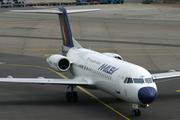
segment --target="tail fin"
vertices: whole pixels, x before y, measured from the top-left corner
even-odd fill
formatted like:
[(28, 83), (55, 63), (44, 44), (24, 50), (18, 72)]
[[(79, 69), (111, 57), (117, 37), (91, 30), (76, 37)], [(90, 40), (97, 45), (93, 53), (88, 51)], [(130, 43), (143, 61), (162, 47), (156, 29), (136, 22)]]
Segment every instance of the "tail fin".
[(62, 35), (63, 45), (65, 45), (67, 47), (74, 47), (73, 41), (72, 34), (68, 18), (66, 9), (64, 7), (60, 7), (59, 9), (62, 13), (63, 14), (58, 14), (59, 18), (60, 26)]
[(101, 9), (92, 9), (76, 10), (67, 10), (63, 7), (59, 7), (58, 9), (54, 10), (9, 10), (12, 12), (16, 12), (31, 13), (38, 13), (53, 14), (58, 14), (59, 18), (60, 26), (62, 35), (63, 43), (63, 50), (64, 50), (68, 51), (67, 50), (73, 47), (78, 47), (76, 48), (82, 47), (72, 36), (72, 34), (68, 18), (67, 13), (76, 13), (85, 12), (98, 11)]

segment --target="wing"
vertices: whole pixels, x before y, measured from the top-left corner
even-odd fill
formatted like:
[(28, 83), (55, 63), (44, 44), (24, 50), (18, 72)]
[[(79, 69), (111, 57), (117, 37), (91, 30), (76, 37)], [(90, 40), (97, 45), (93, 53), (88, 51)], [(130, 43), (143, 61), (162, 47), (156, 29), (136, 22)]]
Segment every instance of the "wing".
[(154, 80), (167, 78), (178, 77), (180, 77), (180, 71), (176, 72), (175, 70), (170, 70), (169, 72), (163, 73), (152, 74), (152, 77)]
[(50, 79), (41, 77), (37, 78), (14, 78), (10, 76), (6, 77), (8, 78), (0, 78), (0, 82), (11, 83), (27, 83), (42, 84), (50, 84), (65, 85), (82, 85), (80, 86), (84, 85), (84, 86), (88, 85), (92, 85), (94, 84), (92, 80), (88, 78), (83, 77), (79, 78), (71, 79)]

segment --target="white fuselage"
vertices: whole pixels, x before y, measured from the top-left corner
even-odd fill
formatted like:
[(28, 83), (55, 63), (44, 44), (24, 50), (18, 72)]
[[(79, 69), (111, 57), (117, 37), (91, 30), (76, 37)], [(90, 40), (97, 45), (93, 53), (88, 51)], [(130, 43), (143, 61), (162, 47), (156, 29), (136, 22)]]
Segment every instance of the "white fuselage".
[(71, 73), (76, 77), (81, 76), (87, 77), (93, 80), (95, 87), (105, 92), (115, 96), (126, 101), (134, 103), (140, 103), (139, 99), (138, 98), (138, 90), (144, 87), (153, 87), (157, 92), (157, 88), (155, 83), (153, 82), (149, 83), (143, 82), (145, 83), (124, 83), (126, 78), (151, 78), (151, 74), (145, 69), (137, 65), (115, 58), (102, 54), (92, 50), (82, 48), (76, 49), (78, 48), (72, 48), (68, 51), (67, 56), (67, 58), (71, 60), (73, 63), (70, 69)]

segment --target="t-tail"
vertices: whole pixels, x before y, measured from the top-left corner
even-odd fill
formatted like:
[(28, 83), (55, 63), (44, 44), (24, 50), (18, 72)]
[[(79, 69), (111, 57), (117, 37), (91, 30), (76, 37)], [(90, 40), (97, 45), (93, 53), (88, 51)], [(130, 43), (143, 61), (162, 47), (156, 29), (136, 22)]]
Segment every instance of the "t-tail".
[(98, 11), (101, 9), (90, 9), (74, 10), (67, 10), (63, 7), (59, 7), (58, 9), (54, 10), (9, 10), (12, 12), (17, 12), (32, 13), (36, 13), (53, 14), (58, 14), (59, 17), (60, 27), (62, 35), (63, 45), (62, 47), (63, 51), (63, 55), (65, 55), (68, 50), (73, 47), (80, 48), (82, 48), (82, 46), (73, 38), (70, 25), (68, 18), (68, 15), (67, 14), (77, 13), (84, 12)]
[(70, 25), (66, 9), (64, 7), (60, 7), (58, 8), (62, 13), (63, 14), (58, 14), (59, 18), (59, 20), (61, 32), (63, 42), (62, 49), (62, 54), (65, 55), (66, 55), (66, 54), (70, 48), (74, 47), (78, 48), (82, 48), (82, 46), (73, 38)]
[(63, 12), (63, 14), (58, 14), (59, 18), (60, 26), (62, 35), (63, 45), (67, 47), (74, 47), (73, 41), (72, 34), (69, 21), (68, 18), (66, 9), (64, 7), (60, 7), (59, 10)]

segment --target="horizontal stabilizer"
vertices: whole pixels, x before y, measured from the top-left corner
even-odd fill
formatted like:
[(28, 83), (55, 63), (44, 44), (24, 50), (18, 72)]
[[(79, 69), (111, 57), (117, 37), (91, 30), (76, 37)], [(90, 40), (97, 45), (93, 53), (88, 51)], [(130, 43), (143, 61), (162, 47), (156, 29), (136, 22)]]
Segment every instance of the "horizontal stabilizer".
[[(63, 14), (63, 12), (58, 9), (54, 10), (10, 10), (10, 12), (14, 12), (27, 13), (37, 13), (52, 14)], [(102, 9), (83, 9), (81, 10), (67, 10), (67, 13), (69, 14), (76, 13), (85, 12), (98, 11)]]
[(67, 14), (70, 13), (70, 14), (74, 13), (87, 12), (95, 11), (99, 11), (101, 9), (90, 9), (74, 10), (67, 10), (63, 7), (59, 7), (58, 9), (54, 10), (9, 10), (12, 12), (29, 13), (36, 13), (53, 14), (57, 14), (59, 16), (59, 20), (61, 32), (63, 43), (63, 55), (66, 55), (67, 51), (71, 48), (74, 47), (78, 48), (82, 48), (82, 46), (73, 38), (70, 25), (69, 22)]

